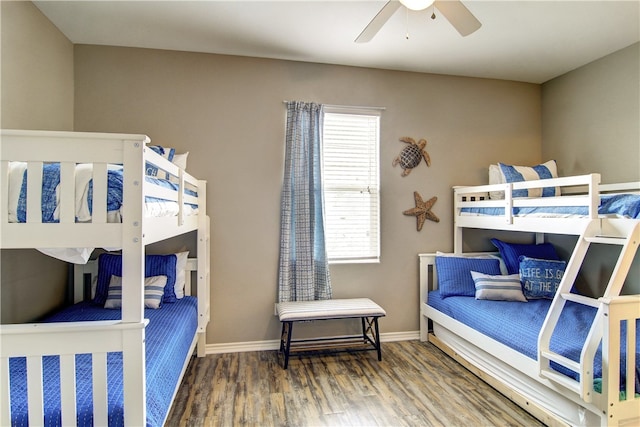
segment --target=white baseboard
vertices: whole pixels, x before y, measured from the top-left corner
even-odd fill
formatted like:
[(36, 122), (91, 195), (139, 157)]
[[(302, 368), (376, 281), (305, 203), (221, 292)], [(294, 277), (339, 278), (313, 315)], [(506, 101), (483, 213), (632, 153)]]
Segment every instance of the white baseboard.
[[(280, 340), (268, 340), (266, 341), (237, 342), (233, 343), (209, 344), (206, 345), (206, 354), (213, 354), (259, 351), (278, 350), (280, 345)], [(410, 331), (406, 332), (380, 333), (380, 342), (386, 342), (414, 340), (419, 339), (419, 331)]]

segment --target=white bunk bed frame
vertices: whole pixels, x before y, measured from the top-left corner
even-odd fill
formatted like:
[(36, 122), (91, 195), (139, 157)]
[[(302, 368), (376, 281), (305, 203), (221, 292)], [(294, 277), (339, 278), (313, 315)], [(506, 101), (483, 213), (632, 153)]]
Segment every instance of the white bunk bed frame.
[[(560, 285), (538, 338), (538, 361), (533, 360), (430, 307), (427, 303), (428, 291), (437, 289), (436, 254), (420, 254), (420, 336), (422, 341), (430, 341), (547, 425), (591, 425), (614, 426), (640, 424), (640, 398), (634, 397), (635, 361), (635, 322), (640, 316), (640, 295), (619, 295), (640, 242), (640, 219), (598, 218), (599, 194), (607, 192), (639, 191), (640, 182), (601, 186), (598, 174), (515, 183), (454, 188), (454, 253), (471, 256), (478, 253), (463, 253), (463, 229), (470, 228), (534, 232), (537, 244), (543, 242), (545, 233), (566, 234), (579, 236)], [(580, 364), (549, 351), (549, 341), (564, 305), (569, 300), (595, 307), (598, 311), (582, 351)], [(569, 293), (589, 247), (593, 243), (621, 246), (620, 255), (603, 295), (599, 298), (590, 298)], [(588, 207), (589, 216), (582, 218), (546, 218), (518, 217), (511, 214), (513, 206), (565, 206), (570, 205)], [(560, 186), (564, 195), (586, 188), (582, 195), (538, 198), (512, 198), (512, 190)], [(620, 338), (620, 320), (627, 320), (626, 400), (619, 400)], [(602, 354), (603, 364), (602, 393), (593, 392), (593, 357), (600, 342), (605, 350)], [(460, 214), (463, 207), (505, 207), (505, 215), (500, 217), (478, 216)], [(549, 368), (551, 360), (580, 373), (580, 381), (575, 381)], [(489, 200), (488, 192), (505, 191), (504, 200)]]
[[(107, 352), (123, 352), (124, 425), (146, 425), (145, 336), (144, 295), (145, 245), (196, 230), (198, 259), (189, 259), (187, 270), (197, 271), (198, 327), (192, 345), (199, 357), (205, 355), (205, 334), (210, 315), (210, 265), (209, 218), (206, 212), (206, 181), (198, 180), (145, 146), (151, 141), (146, 135), (42, 131), (2, 130), (0, 153), (0, 214), (1, 248), (48, 248), (91, 247), (122, 248), (123, 263), (122, 270), (123, 303), (121, 320), (113, 321), (58, 323), (33, 323), (0, 326), (0, 425), (11, 425), (8, 371), (8, 358), (27, 356), (29, 423), (37, 426), (43, 423), (42, 360), (43, 355), (60, 355), (60, 365), (63, 425), (76, 425), (74, 354), (91, 353), (93, 357), (94, 425), (107, 425), (107, 395), (106, 364)], [(10, 160), (27, 162), (28, 179), (27, 219), (26, 223), (10, 223), (8, 219), (8, 171)], [(60, 223), (42, 223), (41, 215), (42, 169), (45, 162), (60, 162)], [(75, 184), (74, 171), (77, 163), (93, 163), (93, 215), (90, 223), (75, 223)], [(124, 168), (122, 223), (107, 223), (106, 203), (108, 164), (122, 164)], [(177, 201), (180, 207), (177, 215), (169, 217), (144, 217), (145, 195)], [(173, 192), (146, 182), (144, 177), (147, 161), (177, 178), (180, 191)], [(83, 298), (82, 275), (86, 267), (76, 268), (74, 298), (77, 302)], [(183, 203), (198, 204), (198, 215), (184, 215)], [(185, 195), (184, 188), (196, 189), (197, 197)], [(181, 378), (190, 359), (186, 358)], [(187, 274), (187, 293), (191, 275)]]

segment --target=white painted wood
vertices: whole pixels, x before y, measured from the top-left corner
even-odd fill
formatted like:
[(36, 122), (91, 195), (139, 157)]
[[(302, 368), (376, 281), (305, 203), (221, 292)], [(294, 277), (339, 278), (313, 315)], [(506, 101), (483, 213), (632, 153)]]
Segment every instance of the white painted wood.
[[(106, 389), (106, 356), (107, 352), (122, 351), (124, 367), (125, 425), (144, 425), (146, 418), (146, 394), (144, 329), (147, 321), (143, 319), (144, 245), (198, 229), (198, 260), (188, 261), (190, 270), (197, 270), (198, 316), (198, 330), (192, 345), (198, 344), (198, 356), (205, 354), (205, 332), (210, 316), (210, 275), (209, 266), (210, 242), (209, 219), (206, 213), (206, 182), (197, 179), (145, 147), (150, 140), (144, 135), (2, 130), (2, 147), (0, 163), (1, 248), (121, 247), (123, 255), (123, 307), (121, 320), (111, 321), (10, 325), (0, 325), (0, 384), (1, 424), (9, 424), (10, 417), (7, 374), (9, 357), (29, 356), (30, 424), (42, 425), (42, 377), (41, 356), (61, 354), (61, 388), (63, 395), (63, 424), (73, 424), (75, 420), (75, 380), (71, 381), (75, 354), (88, 353), (93, 354), (95, 425), (107, 424)], [(27, 161), (29, 170), (28, 223), (8, 223), (8, 162), (14, 160)], [(41, 205), (42, 166), (43, 162), (61, 162), (60, 207), (61, 223), (41, 224)], [(74, 163), (92, 163), (94, 192), (93, 218), (91, 223), (75, 223)], [(106, 223), (107, 164), (112, 163), (124, 165), (123, 223)], [(184, 216), (182, 210), (176, 217), (144, 218), (144, 196), (169, 195), (181, 205), (188, 203), (198, 205), (198, 215)], [(182, 194), (186, 187), (197, 192), (198, 197), (165, 192), (155, 185), (147, 183), (144, 174), (146, 162), (152, 163), (177, 178)], [(74, 300), (79, 301), (83, 296), (83, 272), (97, 273), (95, 263), (75, 270)]]
[(43, 174), (43, 162), (32, 161), (27, 163), (27, 201), (26, 206), (27, 210), (26, 214), (27, 218), (27, 222), (34, 223), (38, 223), (42, 222), (42, 196)]
[(77, 423), (75, 375), (75, 354), (60, 355), (60, 369), (61, 407), (61, 417), (62, 425), (73, 425)]
[(107, 380), (107, 354), (102, 352), (94, 352), (92, 355), (93, 405), (93, 410), (94, 424), (98, 426), (104, 426), (108, 425), (108, 403)]
[(29, 425), (42, 425), (44, 421), (44, 414), (43, 387), (42, 383), (43, 377), (42, 360), (42, 356), (28, 356), (26, 361), (27, 365), (27, 378), (28, 412)]
[(107, 222), (107, 202), (108, 186), (107, 163), (93, 163), (93, 195), (92, 218), (92, 222), (100, 224)]
[(10, 403), (11, 399), (9, 385), (9, 362), (7, 357), (0, 357), (0, 425), (7, 426), (11, 425), (10, 410)]
[(60, 181), (59, 192), (60, 196), (59, 209), (59, 217), (61, 223), (75, 223), (75, 170), (76, 166), (75, 162), (62, 162), (60, 165)]
[(0, 224), (4, 225), (4, 224), (8, 223), (9, 195), (8, 187), (9, 185), (9, 162), (5, 160), (0, 160)]

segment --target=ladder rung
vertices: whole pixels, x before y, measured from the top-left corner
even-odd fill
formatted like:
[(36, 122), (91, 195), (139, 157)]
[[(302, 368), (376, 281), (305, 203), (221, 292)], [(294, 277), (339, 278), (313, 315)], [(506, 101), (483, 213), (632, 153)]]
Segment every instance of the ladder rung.
[(540, 375), (549, 379), (573, 391), (578, 394), (581, 392), (580, 387), (580, 383), (565, 375), (555, 371), (549, 370), (541, 370)]
[(562, 298), (568, 301), (572, 301), (578, 303), (596, 308), (600, 307), (600, 303), (598, 299), (596, 299), (576, 294), (570, 293), (561, 293)]
[(580, 365), (579, 363), (553, 352), (542, 350), (541, 355), (545, 358), (549, 360), (557, 363), (576, 372), (580, 372)]
[(585, 241), (586, 240), (591, 243), (597, 243), (613, 245), (623, 245), (626, 243), (627, 239), (623, 237), (611, 237), (596, 236), (592, 237), (585, 237)]

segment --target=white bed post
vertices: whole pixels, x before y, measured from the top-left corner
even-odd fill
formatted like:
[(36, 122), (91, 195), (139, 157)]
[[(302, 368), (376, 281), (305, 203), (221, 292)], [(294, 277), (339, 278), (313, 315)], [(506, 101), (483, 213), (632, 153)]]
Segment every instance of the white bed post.
[(209, 321), (210, 311), (210, 220), (206, 213), (206, 181), (200, 180), (198, 187), (198, 201), (199, 211), (197, 239), (198, 263), (197, 270), (198, 324), (198, 332), (197, 357), (204, 357), (206, 354), (206, 327)]
[[(122, 322), (142, 323), (144, 314), (144, 268), (145, 248), (143, 243), (144, 235), (142, 224), (144, 201), (144, 152), (146, 141), (142, 140), (124, 140), (123, 145), (124, 175), (123, 193), (122, 256)], [(145, 328), (143, 327), (123, 331), (123, 388), (125, 405), (124, 418), (125, 425), (146, 425)]]

